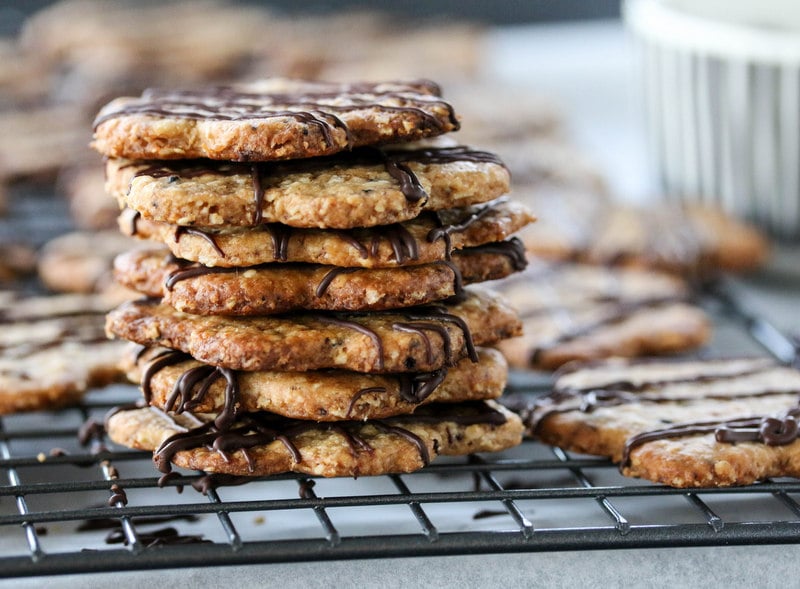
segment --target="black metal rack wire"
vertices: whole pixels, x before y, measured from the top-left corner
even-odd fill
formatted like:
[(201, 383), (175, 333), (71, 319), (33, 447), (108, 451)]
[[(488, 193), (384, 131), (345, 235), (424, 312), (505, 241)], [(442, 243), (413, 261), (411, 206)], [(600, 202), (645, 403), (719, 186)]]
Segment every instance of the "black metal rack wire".
[[(747, 487), (686, 491), (623, 478), (607, 460), (575, 455), (531, 441), (507, 453), (440, 460), (419, 473), (355, 479), (316, 479), (291, 474), (257, 479), (242, 486), (220, 487), (203, 495), (189, 485), (201, 475), (190, 473), (160, 489), (150, 454), (106, 447), (97, 439), (89, 449), (77, 444), (77, 430), (90, 418), (98, 419), (111, 405), (139, 397), (132, 385), (91, 393), (82, 406), (59, 412), (4, 417), (0, 421), (0, 571), (7, 577), (107, 571), (364, 558), (595, 549), (790, 543), (800, 543), (800, 480), (773, 480)], [(743, 305), (733, 290), (722, 285), (709, 290), (704, 299), (718, 326), (740, 338), (732, 347), (749, 353), (760, 348), (786, 363), (794, 360), (795, 346), (778, 328)], [(547, 389), (547, 377), (516, 373), (509, 387), (513, 393), (536, 395)]]

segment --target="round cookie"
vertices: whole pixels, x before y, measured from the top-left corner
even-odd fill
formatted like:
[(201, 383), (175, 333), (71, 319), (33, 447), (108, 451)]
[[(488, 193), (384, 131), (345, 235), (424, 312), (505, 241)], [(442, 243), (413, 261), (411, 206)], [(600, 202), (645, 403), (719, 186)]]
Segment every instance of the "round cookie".
[(250, 372), (225, 370), (199, 362), (181, 352), (155, 348), (138, 353), (133, 369), (128, 372), (129, 379), (140, 382), (147, 403), (167, 411), (220, 414), (216, 422), (231, 420), (234, 412), (268, 411), (291, 418), (324, 421), (375, 419), (414, 412), (419, 405), (434, 402), (456, 402), (496, 398), (502, 394), (506, 382), (507, 368), (504, 358), (497, 350), (479, 347), (477, 364), (466, 357), (450, 368), (429, 373), (400, 375), (371, 375), (337, 370), (298, 372), (268, 371)]
[(244, 476), (260, 476), (285, 472), (299, 472), (323, 477), (349, 476), (353, 477), (415, 471), (425, 466), (438, 455), (460, 455), (499, 451), (521, 443), (522, 425), (517, 415), (491, 401), (449, 404), (433, 404), (420, 407), (414, 414), (378, 420), (338, 422), (334, 424), (292, 420), (267, 413), (244, 414), (230, 429), (222, 432), (216, 430), (209, 415), (169, 414), (151, 407), (118, 411), (107, 418), (106, 429), (113, 442), (132, 448), (154, 451), (154, 461), (161, 472), (170, 473), (173, 464), (182, 468)]
[(104, 314), (114, 303), (98, 295), (67, 295), (24, 297), (0, 290), (0, 415), (23, 411), (55, 409), (78, 401), (88, 389), (123, 379), (124, 374), (118, 366), (127, 346), (124, 342), (107, 340), (104, 331)]
[(37, 268), (40, 279), (48, 289), (58, 292), (91, 293), (103, 291), (113, 285), (112, 267), (114, 258), (123, 252), (142, 248), (141, 243), (114, 230), (96, 232), (80, 231), (65, 234), (48, 241), (40, 250)]
[(245, 268), (211, 268), (177, 259), (163, 251), (133, 251), (118, 256), (115, 261), (115, 277), (120, 284), (151, 297), (158, 297), (179, 311), (204, 315), (265, 315), (297, 310), (365, 311), (394, 309), (429, 303), (447, 298), (461, 292), (462, 285), (502, 278), (525, 267), (525, 258), (520, 241), (512, 241), (455, 251), (451, 261), (404, 267), (371, 269), (337, 267), (303, 264), (274, 264)]
[(129, 209), (120, 216), (119, 225), (123, 233), (165, 243), (176, 257), (214, 267), (242, 267), (274, 262), (302, 262), (335, 266), (375, 268), (429, 263), (448, 259), (450, 251), (504, 240), (534, 220), (527, 208), (516, 202), (500, 199), (483, 205), (425, 213), (416, 218), (402, 223), (379, 227), (347, 230), (295, 229), (284, 225), (266, 224), (253, 228), (188, 228), (145, 220)]
[(509, 172), (493, 154), (463, 147), (435, 148), (389, 149), (363, 148), (337, 156), (285, 162), (242, 164), (209, 161), (149, 162), (109, 159), (106, 164), (107, 192), (118, 199), (121, 205), (139, 211), (146, 219), (187, 226), (251, 226), (263, 223), (281, 223), (295, 227), (344, 229), (389, 224), (415, 218), (423, 210), (436, 210), (462, 207), (495, 199), (509, 190)]
[(629, 361), (619, 360), (571, 365), (558, 376), (551, 394), (540, 398), (524, 413), (531, 432), (546, 442), (577, 452), (604, 455), (619, 463), (623, 474), (677, 487), (710, 487), (748, 484), (771, 477), (800, 476), (800, 442), (797, 438), (798, 396), (800, 389), (800, 371), (792, 367), (779, 365), (769, 358), (724, 358), (705, 360), (659, 361)]
[(139, 98), (117, 98), (102, 109), (95, 120), (93, 147), (105, 156), (135, 159), (181, 159), (204, 158), (231, 161), (261, 161), (304, 158), (331, 154), (361, 146), (412, 141), (457, 130), (460, 126), (451, 106), (439, 97), (439, 88), (431, 82), (338, 84), (273, 78), (250, 83), (183, 91), (148, 90)]
[(158, 345), (180, 350), (203, 362), (236, 370), (274, 370), (301, 371), (329, 368), (378, 373), (431, 372), (453, 364), (466, 355), (476, 358), (473, 345), (490, 345), (503, 338), (519, 334), (520, 324), (515, 312), (498, 296), (488, 291), (470, 287), (461, 298), (442, 304), (391, 311), (359, 314), (302, 313), (264, 317), (236, 317), (188, 315), (151, 299), (125, 303), (107, 315), (107, 330), (114, 335), (147, 346)]
[(674, 276), (658, 272), (633, 268), (615, 268), (576, 264), (561, 264), (545, 265), (540, 262), (531, 265), (529, 269), (494, 286), (518, 311), (524, 327), (522, 336), (505, 340), (497, 344), (512, 366), (519, 368), (555, 369), (571, 360), (589, 360), (616, 356), (631, 357), (682, 352), (698, 347), (710, 338), (711, 322), (701, 309), (688, 303), (690, 291), (686, 283)]
[[(536, 226), (526, 228), (520, 236), (531, 254), (549, 259), (568, 260), (604, 265), (630, 266), (668, 271), (702, 281), (712, 278), (722, 271), (742, 272), (755, 269), (764, 263), (769, 249), (766, 239), (752, 227), (716, 210), (698, 207), (661, 206), (642, 208), (619, 204), (596, 202), (590, 195), (571, 194), (576, 200), (567, 207), (539, 200), (536, 209), (542, 213)], [(538, 202), (534, 193), (530, 202)], [(592, 213), (586, 214), (587, 207)]]

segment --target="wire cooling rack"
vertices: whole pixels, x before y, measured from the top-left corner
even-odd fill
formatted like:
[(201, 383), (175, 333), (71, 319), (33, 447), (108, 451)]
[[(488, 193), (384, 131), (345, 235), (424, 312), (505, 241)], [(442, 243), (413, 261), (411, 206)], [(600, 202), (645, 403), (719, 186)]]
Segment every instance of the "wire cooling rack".
[[(140, 399), (136, 386), (117, 386), (90, 393), (82, 406), (54, 413), (41, 412), (0, 418), (0, 576), (12, 577), (110, 571), (344, 559), (596, 549), (782, 543), (800, 543), (800, 481), (788, 479), (770, 481), (749, 487), (687, 492), (622, 477), (609, 461), (572, 454), (531, 441), (502, 454), (439, 459), (419, 473), (354, 479), (314, 479), (292, 474), (258, 479), (241, 486), (220, 487), (203, 495), (190, 485), (202, 475), (189, 472), (160, 489), (150, 453), (127, 451), (98, 438), (86, 448), (78, 442), (78, 432), (90, 420), (100, 421), (109, 407)], [(736, 289), (720, 285), (707, 293), (703, 301), (714, 318), (716, 335), (706, 354), (771, 354), (786, 363), (795, 360), (794, 343), (743, 301)], [(26, 240), (34, 246), (72, 227), (62, 201), (52, 199), (51, 191), (24, 188), (24, 198), (13, 198), (11, 215), (0, 221), (0, 241)], [(533, 373), (514, 373), (508, 392), (534, 396), (548, 390), (548, 377)]]
[[(88, 448), (78, 442), (78, 430), (116, 404), (140, 397), (133, 385), (92, 392), (82, 406), (60, 412), (3, 417), (0, 421), (0, 573), (8, 577), (107, 571), (364, 558), (567, 550), (784, 543), (800, 543), (800, 480), (774, 480), (748, 487), (689, 491), (669, 488), (622, 477), (607, 460), (575, 455), (531, 441), (502, 454), (438, 460), (420, 473), (352, 479), (312, 479), (298, 475), (264, 477), (240, 486), (222, 486), (203, 495), (190, 485), (202, 475), (189, 472), (160, 489), (150, 453), (122, 450), (96, 437)], [(740, 302), (734, 290), (718, 285), (703, 300), (715, 320), (718, 336), (707, 353), (770, 353), (785, 363), (793, 361), (796, 349), (791, 340)], [(508, 392), (533, 396), (547, 390), (548, 378), (534, 373), (513, 373)]]

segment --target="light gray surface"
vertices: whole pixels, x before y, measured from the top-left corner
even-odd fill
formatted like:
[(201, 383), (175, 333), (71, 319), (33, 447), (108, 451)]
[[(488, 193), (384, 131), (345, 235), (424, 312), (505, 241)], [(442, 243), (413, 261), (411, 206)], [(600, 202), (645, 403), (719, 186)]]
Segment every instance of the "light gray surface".
[[(254, 587), (296, 587), (304, 589), (339, 587), (380, 587), (384, 589), (416, 587), (436, 588), (453, 587), (501, 587), (508, 589), (527, 587), (569, 588), (600, 587), (675, 588), (689, 586), (695, 589), (714, 587), (760, 587), (795, 578), (800, 557), (800, 546), (746, 546), (684, 549), (652, 549), (612, 551), (569, 552), (395, 559), (376, 561), (342, 561), (318, 563), (303, 563), (207, 569), (191, 569), (62, 576), (49, 579), (48, 585), (62, 588), (111, 587), (118, 589), (139, 589), (152, 580), (159, 587), (212, 587), (225, 586), (243, 589)], [(39, 588), (43, 586), (41, 577), (0, 582), (0, 587), (13, 589)]]

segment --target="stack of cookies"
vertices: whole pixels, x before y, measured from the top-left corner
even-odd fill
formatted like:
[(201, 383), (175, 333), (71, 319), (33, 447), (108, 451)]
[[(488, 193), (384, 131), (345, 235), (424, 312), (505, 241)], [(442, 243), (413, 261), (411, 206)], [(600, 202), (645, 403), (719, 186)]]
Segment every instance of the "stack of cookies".
[(195, 91), (148, 91), (139, 98), (119, 98), (103, 108), (96, 121), (94, 147), (107, 157), (107, 189), (125, 209), (119, 220), (123, 232), (160, 242), (161, 249), (134, 251), (116, 259), (116, 279), (148, 297), (125, 304), (108, 314), (107, 329), (113, 335), (141, 344), (128, 368), (141, 383), (147, 406), (115, 411), (106, 422), (113, 441), (134, 448), (154, 450), (158, 469), (169, 474), (173, 465), (229, 475), (261, 475), (290, 471), (326, 476), (352, 476), (414, 471), (438, 455), (496, 451), (518, 444), (523, 430), (518, 417), (492, 401), (504, 388), (507, 370), (503, 357), (489, 346), (521, 332), (519, 318), (496, 294), (467, 284), (502, 278), (526, 266), (521, 243), (511, 235), (533, 220), (524, 207), (500, 198), (509, 188), (509, 173), (494, 155), (464, 147), (440, 147), (429, 139), (460, 128), (458, 120), (433, 83), (331, 84), (270, 80), (252, 84)]

